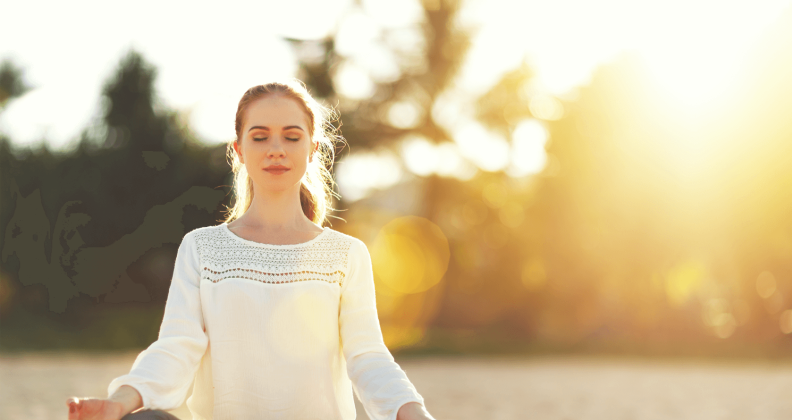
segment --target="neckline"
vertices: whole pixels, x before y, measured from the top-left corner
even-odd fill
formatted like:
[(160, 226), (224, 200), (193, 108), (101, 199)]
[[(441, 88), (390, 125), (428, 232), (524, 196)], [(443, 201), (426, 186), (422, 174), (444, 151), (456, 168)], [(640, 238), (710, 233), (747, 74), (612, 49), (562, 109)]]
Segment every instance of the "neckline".
[(236, 240), (245, 244), (261, 247), (278, 248), (294, 248), (309, 245), (317, 241), (327, 234), (330, 228), (326, 226), (322, 228), (323, 230), (317, 236), (310, 240), (305, 242), (293, 244), (270, 244), (253, 241), (241, 237), (231, 231), (226, 222), (225, 222), (220, 225), (222, 230), (227, 233), (227, 235)]

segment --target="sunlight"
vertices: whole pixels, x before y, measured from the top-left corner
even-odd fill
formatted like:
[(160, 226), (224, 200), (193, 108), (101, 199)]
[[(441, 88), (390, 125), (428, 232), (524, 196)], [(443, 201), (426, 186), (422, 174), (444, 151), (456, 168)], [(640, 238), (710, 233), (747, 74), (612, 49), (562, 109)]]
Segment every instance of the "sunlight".
[(780, 321), (780, 329), (784, 334), (788, 334), (792, 333), (792, 310), (786, 310), (781, 314)]
[(338, 186), (343, 199), (353, 202), (366, 196), (371, 190), (388, 188), (402, 179), (402, 170), (401, 165), (397, 157), (391, 153), (386, 151), (376, 153), (372, 152), (349, 155), (339, 162), (335, 171)]
[(455, 129), (453, 136), (454, 140), (458, 146), (463, 156), (474, 163), (480, 168), (486, 171), (498, 171), (504, 169), (509, 162), (509, 143), (501, 136), (497, 133), (491, 131), (479, 123), (475, 122), (469, 122)]
[(335, 88), (338, 92), (347, 97), (354, 99), (365, 99), (370, 97), (374, 92), (375, 86), (368, 73), (360, 65), (345, 60), (339, 67), (334, 76), (333, 80)]
[(461, 155), (459, 148), (455, 143), (445, 142), (437, 145), (420, 136), (410, 136), (401, 142), (401, 152), (404, 164), (412, 173), (421, 176), (427, 176), (435, 174), (445, 177), (452, 177), (464, 181), (471, 179), (477, 172), (477, 168)]
[(547, 129), (537, 120), (533, 119), (529, 119), (522, 122), (516, 127), (512, 135), (512, 142), (511, 165), (507, 171), (510, 176), (519, 177), (539, 173), (545, 168), (547, 161), (547, 156), (545, 150), (545, 145), (549, 136)]
[[(686, 2), (671, 2), (668, 7), (658, 7), (651, 10), (658, 22), (673, 30), (647, 32), (639, 45), (634, 46), (645, 58), (662, 89), (668, 92), (674, 105), (691, 114), (713, 113), (735, 90), (735, 83), (745, 82), (739, 78), (747, 51), (783, 8), (788, 7), (789, 1), (740, 2), (700, 1)], [(683, 7), (686, 13), (678, 13)]]
[(519, 52), (514, 50), (515, 45), (503, 43), (503, 39), (539, 41), (517, 44), (537, 74), (536, 84), (548, 93), (560, 95), (578, 86), (588, 84), (593, 71), (625, 51), (636, 51), (646, 59), (663, 89), (669, 92), (677, 105), (692, 113), (702, 110), (704, 104), (714, 105), (736, 79), (746, 51), (772, 21), (791, 4), (789, 0), (740, 1), (724, 2), (709, 0), (651, 2), (633, 2), (626, 0), (607, 0), (596, 2), (573, 0), (516, 3), (506, 0), (471, 0), (463, 14), (463, 21), (469, 25), (497, 22), (485, 26), (473, 40), (473, 49), (463, 79), (476, 92), (488, 84), (487, 80)]
[(704, 280), (705, 273), (705, 269), (704, 265), (697, 261), (690, 261), (677, 265), (671, 269), (666, 279), (666, 292), (668, 300), (675, 305), (683, 305), (700, 287)]
[(388, 121), (395, 127), (403, 129), (414, 128), (420, 121), (421, 113), (421, 109), (415, 102), (407, 101), (401, 101), (399, 102), (394, 102), (389, 108), (387, 113)]
[(229, 120), (229, 118), (221, 118), (229, 115), (229, 110), (235, 109), (238, 105), (240, 95), (236, 92), (207, 94), (204, 98), (195, 103), (188, 112), (190, 125), (196, 132), (200, 136), (207, 141), (223, 142), (235, 139), (236, 134), (234, 130), (234, 126)]
[(544, 264), (540, 258), (534, 258), (525, 262), (522, 268), (521, 277), (521, 281), (525, 288), (531, 291), (535, 291), (543, 288), (547, 280), (546, 272)]
[(540, 95), (533, 96), (530, 101), (530, 108), (532, 115), (538, 118), (551, 121), (558, 120), (562, 117), (564, 113), (563, 104), (557, 99), (549, 95)]
[(773, 274), (767, 271), (763, 271), (757, 278), (756, 283), (756, 289), (759, 296), (764, 299), (770, 298), (775, 292), (777, 287), (776, 284), (776, 280)]
[(42, 143), (48, 140), (50, 146), (63, 151), (69, 151), (73, 145), (72, 139), (81, 128), (93, 122), (99, 106), (98, 91), (85, 91), (82, 85), (63, 83), (49, 85), (42, 88), (32, 90), (17, 100), (10, 102), (0, 115), (0, 131), (15, 139), (15, 143), (19, 145), (31, 146)]
[(439, 161), (439, 157), (435, 146), (426, 139), (422, 137), (415, 136), (407, 139), (402, 142), (402, 153), (405, 166), (412, 172), (420, 176), (428, 176), (434, 172)]
[(426, 291), (440, 282), (447, 270), (450, 256), (448, 241), (440, 228), (429, 220), (413, 216), (394, 219), (382, 228), (371, 246), (371, 255), (374, 272), (377, 278), (388, 290), (398, 295), (414, 294)]

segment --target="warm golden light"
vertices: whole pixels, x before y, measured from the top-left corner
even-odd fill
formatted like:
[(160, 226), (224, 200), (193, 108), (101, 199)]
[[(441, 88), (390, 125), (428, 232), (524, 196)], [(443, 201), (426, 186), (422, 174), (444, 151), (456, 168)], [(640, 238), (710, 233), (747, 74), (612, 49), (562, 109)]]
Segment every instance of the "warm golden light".
[(746, 325), (751, 317), (751, 308), (749, 304), (745, 300), (741, 299), (737, 299), (733, 304), (734, 314), (738, 326)]
[(546, 120), (558, 120), (564, 115), (563, 104), (557, 99), (548, 95), (535, 95), (530, 101), (530, 108), (532, 115), (538, 118)]
[(722, 313), (715, 321), (714, 329), (716, 336), (723, 339), (730, 337), (734, 332), (737, 324), (734, 316), (730, 313)]
[(411, 293), (418, 290), (421, 286), (427, 285), (431, 286), (440, 279), (428, 278), (428, 262), (418, 243), (403, 234), (379, 234), (372, 253), (377, 257), (373, 260), (375, 269), (382, 281), (392, 289), (402, 293)]
[(706, 326), (711, 327), (714, 334), (720, 338), (729, 338), (734, 332), (739, 323), (732, 311), (732, 306), (727, 300), (718, 298), (712, 298), (705, 303), (702, 308), (703, 321)]
[[(178, 84), (192, 99), (173, 103), (173, 82), (186, 66), (206, 67), (182, 58), (166, 65), (162, 55), (129, 55), (102, 91), (99, 111), (80, 136), (69, 135), (78, 149), (56, 157), (46, 150), (8, 148), (22, 138), (65, 137), (41, 115), (86, 122), (56, 111), (71, 97), (97, 99), (97, 66), (74, 57), (79, 66), (43, 67), (0, 84), (1, 211), (8, 212), (0, 273), (0, 320), (11, 336), (0, 348), (39, 346), (39, 337), (59, 346), (68, 333), (78, 345), (142, 345), (138, 316), (165, 302), (169, 272), (166, 259), (183, 231), (216, 223), (219, 210), (245, 197), (220, 188), (232, 188), (222, 143), (234, 135), (230, 119), (244, 90), (267, 79), (297, 76), (319, 102), (331, 108), (335, 156), (325, 162), (338, 187), (320, 224), (364, 241), (371, 256), (377, 313), (387, 347), (458, 351), (474, 341), (488, 351), (536, 349), (655, 354), (706, 354), (741, 352), (753, 356), (788, 350), (792, 328), (792, 83), (792, 10), (790, 0), (674, 0), (652, 3), (618, 0), (602, 2), (429, 1), (391, 2), (364, 0), (335, 8), (342, 14), (326, 19), (338, 32), (264, 42), (267, 60), (252, 54), (199, 55), (218, 64), (238, 55), (245, 77), (228, 76), (228, 65)], [(236, 336), (296, 323), (299, 336), (321, 344), (337, 340), (334, 311), (315, 299), (310, 282), (298, 288), (307, 293), (273, 302), (272, 316), (229, 327)], [(130, 313), (131, 327), (111, 330), (109, 320), (89, 341), (75, 335), (82, 321), (111, 308), (131, 283), (152, 299)], [(170, 227), (119, 259), (111, 276), (86, 276), (87, 262), (136, 229), (150, 231), (152, 221)], [(3, 92), (42, 71), (50, 71), (59, 85), (65, 70), (82, 73), (94, 88), (75, 84), (65, 96), (43, 85), (23, 94)], [(297, 341), (286, 339), (267, 346), (292, 362), (309, 359), (318, 348), (295, 348)], [(59, 329), (42, 309), (62, 310), (68, 299), (74, 312)], [(155, 215), (168, 198), (169, 218), (143, 217), (145, 211)], [(305, 257), (317, 264), (327, 256), (314, 253)], [(190, 183), (201, 194), (180, 195)], [(84, 214), (68, 207), (81, 199)], [(2, 63), (1, 74), (21, 72)], [(250, 293), (238, 307), (255, 304)], [(86, 223), (88, 213), (107, 216)], [(39, 275), (42, 266), (56, 274)]]
[(549, 133), (543, 124), (535, 119), (527, 119), (519, 123), (515, 128), (512, 134), (512, 149), (511, 164), (508, 173), (514, 176), (522, 176), (534, 174), (541, 172), (547, 164), (548, 157), (545, 150), (546, 144), (549, 138)]
[(769, 298), (775, 293), (777, 285), (776, 284), (776, 280), (773, 274), (767, 271), (763, 271), (757, 278), (756, 283), (756, 289), (759, 296), (765, 299)]
[(519, 203), (509, 203), (499, 209), (499, 218), (502, 224), (508, 227), (512, 228), (516, 228), (522, 225), (525, 215), (523, 206)]
[(776, 314), (783, 309), (785, 302), (784, 296), (780, 292), (776, 291), (769, 297), (763, 301), (764, 306), (768, 314), (772, 315)]
[(507, 196), (507, 191), (504, 185), (498, 182), (494, 182), (489, 184), (484, 188), (483, 193), (483, 197), (485, 201), (490, 207), (495, 208), (499, 208), (503, 207), (506, 202)]
[(537, 257), (526, 262), (523, 266), (521, 276), (521, 280), (526, 289), (533, 291), (543, 288), (547, 280), (547, 274), (542, 260)]
[(676, 265), (668, 274), (666, 281), (666, 293), (670, 302), (676, 305), (680, 305), (686, 302), (701, 284), (704, 278), (705, 268), (701, 263), (693, 261)]
[(448, 266), (450, 254), (447, 240), (439, 227), (427, 220), (419, 217), (410, 216), (396, 219), (385, 225), (377, 236), (371, 248), (372, 262), (376, 276), (390, 289), (400, 294), (410, 294), (423, 292), (436, 285), (442, 278)]
[(784, 334), (788, 334), (792, 333), (792, 310), (785, 310), (780, 317), (780, 329)]

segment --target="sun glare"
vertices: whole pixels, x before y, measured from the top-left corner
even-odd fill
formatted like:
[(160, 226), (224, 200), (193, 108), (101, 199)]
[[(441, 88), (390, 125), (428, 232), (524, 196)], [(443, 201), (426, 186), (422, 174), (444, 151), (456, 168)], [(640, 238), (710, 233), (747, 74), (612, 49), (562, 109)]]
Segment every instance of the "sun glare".
[[(790, 0), (739, 1), (689, 0), (673, 0), (662, 2), (635, 2), (624, 0), (606, 0), (598, 2), (571, 0), (552, 2), (526, 2), (518, 4), (505, 0), (487, 1), (471, 1), (464, 16), (466, 22), (497, 22), (497, 25), (487, 25), (473, 41), (474, 49), (469, 60), (490, 63), (489, 57), (516, 54), (515, 46), (519, 46), (536, 73), (538, 85), (550, 94), (561, 95), (579, 85), (588, 84), (592, 71), (627, 51), (635, 51), (646, 59), (662, 88), (670, 93), (679, 106), (690, 112), (697, 112), (717, 102), (738, 76), (745, 53), (762, 33), (790, 4)], [(481, 81), (484, 72), (480, 70), (473, 79)], [(504, 43), (502, 39), (514, 39), (518, 44)]]
[(706, 112), (716, 112), (729, 94), (734, 92), (741, 80), (740, 73), (752, 45), (762, 35), (764, 30), (779, 14), (780, 10), (789, 5), (789, 1), (737, 2), (696, 1), (698, 2), (684, 2), (685, 13), (678, 13), (679, 4), (656, 9), (657, 30), (646, 34), (640, 44), (632, 46), (642, 54), (661, 88), (666, 91), (676, 107), (692, 115), (700, 116)]

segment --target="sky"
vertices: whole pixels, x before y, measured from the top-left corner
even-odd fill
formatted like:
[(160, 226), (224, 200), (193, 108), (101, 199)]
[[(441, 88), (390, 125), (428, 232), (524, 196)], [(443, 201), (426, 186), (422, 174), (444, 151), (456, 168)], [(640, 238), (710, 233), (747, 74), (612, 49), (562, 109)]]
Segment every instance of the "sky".
[[(282, 36), (313, 40), (338, 31), (338, 52), (354, 58), (336, 80), (338, 90), (350, 96), (365, 97), (370, 91), (372, 79), (383, 80), (398, 76), (398, 64), (379, 47), (384, 29), (398, 29), (405, 48), (413, 44), (421, 11), (417, 0), (361, 0), (357, 6), (352, 0), (232, 1), (222, 3), (142, 0), (131, 4), (90, 0), (66, 2), (31, 0), (4, 5), (5, 22), (0, 28), (0, 58), (10, 58), (23, 69), (26, 82), (35, 89), (11, 102), (0, 116), (0, 130), (8, 135), (16, 147), (30, 147), (46, 140), (53, 149), (68, 150), (81, 130), (97, 121), (102, 109), (100, 90), (130, 46), (138, 50), (158, 69), (156, 86), (162, 105), (188, 113), (191, 126), (208, 143), (224, 142), (233, 137), (233, 113), (240, 95), (249, 87), (276, 78), (295, 76), (297, 60)], [(636, 2), (628, 0), (561, 0), (553, 1), (467, 0), (457, 24), (474, 31), (472, 47), (448, 102), (473, 98), (487, 90), (505, 72), (526, 60), (537, 73), (532, 90), (560, 98), (574, 99), (576, 88), (588, 84), (593, 71), (626, 51), (635, 51), (647, 62), (662, 86), (675, 93), (691, 112), (718, 103), (720, 89), (738, 77), (742, 56), (783, 11), (790, 7), (791, 0), (673, 0)], [(547, 136), (535, 122), (528, 122), (515, 131), (512, 148), (541, 147)], [(494, 139), (495, 153), (474, 163), (483, 169), (504, 167), (509, 151), (508, 139)], [(450, 149), (429, 151), (419, 138), (405, 143), (405, 153), (451, 157)], [(481, 126), (471, 126), (455, 135), (459, 155), (481, 132)], [(470, 175), (463, 165), (456, 169), (439, 168), (435, 171), (454, 171)], [(427, 172), (425, 167), (414, 167), (413, 173)], [(527, 141), (525, 133), (539, 133)], [(535, 158), (530, 165), (543, 166)], [(471, 152), (468, 161), (478, 157)]]

